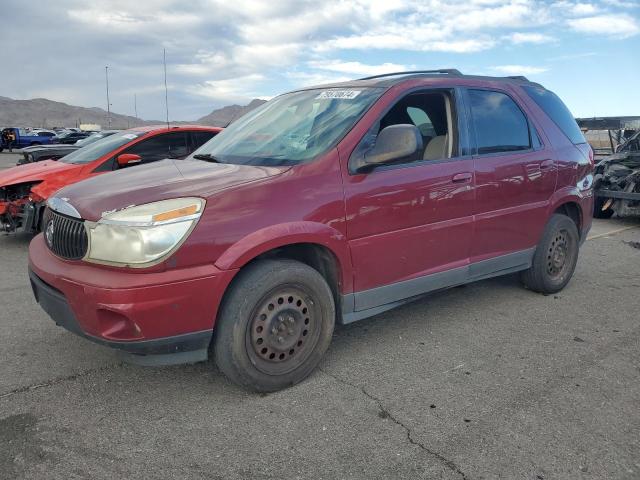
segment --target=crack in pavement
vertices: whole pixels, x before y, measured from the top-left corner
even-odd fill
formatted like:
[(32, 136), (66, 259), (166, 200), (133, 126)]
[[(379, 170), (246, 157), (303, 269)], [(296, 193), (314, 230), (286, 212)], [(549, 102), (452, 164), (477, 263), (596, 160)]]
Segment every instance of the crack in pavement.
[(115, 364), (111, 364), (96, 368), (83, 371), (73, 374), (61, 377), (57, 377), (42, 383), (29, 385), (16, 388), (7, 392), (0, 394), (0, 400), (10, 396), (43, 388), (49, 387), (68, 381), (72, 381), (92, 374), (116, 368), (120, 368), (127, 364), (124, 362), (120, 362)]
[(376, 403), (383, 417), (391, 419), (395, 424), (403, 428), (406, 433), (407, 441), (435, 458), (451, 470), (460, 476), (464, 480), (469, 479), (466, 475), (456, 464), (439, 453), (429, 448), (422, 443), (413, 438), (411, 429), (392, 414), (384, 405), (380, 399), (370, 393), (364, 388), (334, 375), (321, 368), (318, 368), (319, 371), (338, 382), (358, 390), (368, 398)]

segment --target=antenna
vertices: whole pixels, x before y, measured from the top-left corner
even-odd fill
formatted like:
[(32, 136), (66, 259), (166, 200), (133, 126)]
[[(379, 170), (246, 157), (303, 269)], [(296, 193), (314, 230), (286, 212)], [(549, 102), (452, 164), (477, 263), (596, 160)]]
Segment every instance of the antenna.
[(105, 66), (106, 86), (107, 106), (107, 120), (108, 126), (110, 129), (111, 125), (110, 109), (109, 90), (108, 67), (109, 66)]
[(164, 75), (165, 95), (166, 117), (167, 128), (170, 129), (169, 120), (168, 96), (167, 80), (166, 61), (166, 48), (164, 48), (163, 51), (163, 55)]
[(137, 124), (138, 117), (137, 108), (137, 96), (138, 95), (134, 94), (134, 112), (135, 118), (134, 122)]

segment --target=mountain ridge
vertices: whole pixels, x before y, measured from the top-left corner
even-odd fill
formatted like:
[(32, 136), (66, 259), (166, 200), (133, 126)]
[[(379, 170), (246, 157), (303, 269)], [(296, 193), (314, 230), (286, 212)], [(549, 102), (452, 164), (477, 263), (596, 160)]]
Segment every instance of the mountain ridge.
[[(43, 98), (37, 98), (26, 100), (18, 100), (0, 96), (0, 126), (33, 127), (43, 128), (66, 127), (73, 127), (82, 124), (98, 124), (104, 129), (109, 128), (107, 121), (107, 111), (99, 107), (82, 107)], [(246, 105), (229, 105), (213, 110), (208, 114), (193, 122), (175, 121), (170, 122), (176, 125), (194, 123), (211, 126), (218, 126), (223, 127), (242, 115), (265, 102), (264, 100), (255, 99)], [(128, 115), (111, 112), (111, 129), (123, 129), (149, 125), (164, 124), (163, 120), (144, 120)]]

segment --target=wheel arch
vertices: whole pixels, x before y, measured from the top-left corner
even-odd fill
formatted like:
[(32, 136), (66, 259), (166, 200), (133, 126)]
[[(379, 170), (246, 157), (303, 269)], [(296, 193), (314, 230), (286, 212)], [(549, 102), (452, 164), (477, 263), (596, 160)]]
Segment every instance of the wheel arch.
[(582, 228), (585, 223), (585, 213), (583, 210), (583, 198), (576, 189), (572, 188), (560, 190), (555, 194), (550, 203), (549, 213), (549, 217), (555, 213), (562, 214), (572, 219), (576, 225), (577, 228), (580, 235), (582, 234), (583, 228)]
[(215, 263), (216, 267), (225, 270), (241, 270), (249, 264), (259, 259), (272, 258), (285, 258), (297, 260), (310, 266), (320, 272), (338, 296), (352, 291), (352, 265), (346, 238), (341, 232), (327, 225), (314, 222), (294, 222), (270, 226), (252, 233), (237, 242), (225, 251)]
[(577, 202), (568, 201), (560, 205), (555, 209), (554, 213), (562, 214), (567, 216), (573, 220), (580, 233), (583, 220), (583, 214), (582, 210), (580, 206)]

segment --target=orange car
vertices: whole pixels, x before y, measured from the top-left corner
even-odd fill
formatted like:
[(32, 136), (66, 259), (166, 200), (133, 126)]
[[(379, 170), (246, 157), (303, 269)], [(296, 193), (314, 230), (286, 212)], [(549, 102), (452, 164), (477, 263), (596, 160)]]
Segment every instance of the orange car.
[(139, 164), (149, 163), (167, 158), (176, 159), (184, 158), (220, 132), (222, 128), (193, 125), (172, 127), (158, 126), (133, 128), (107, 137), (78, 150), (56, 161), (50, 160), (32, 164), (22, 165), (0, 172), (0, 231), (13, 232), (20, 228), (31, 233), (41, 230), (41, 221), (46, 201), (53, 193), (63, 187), (97, 175)]

